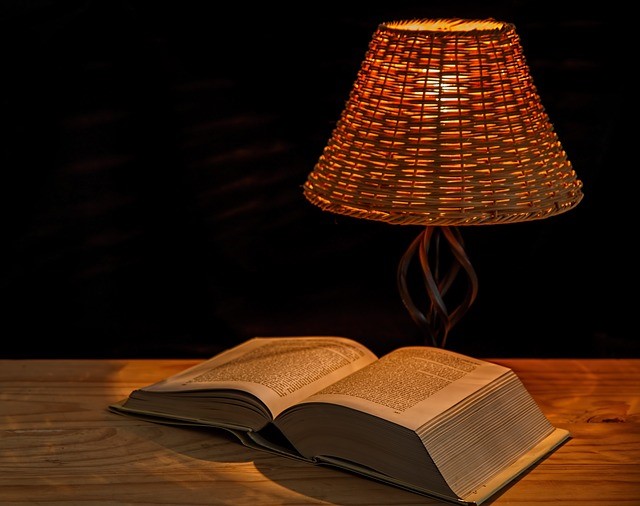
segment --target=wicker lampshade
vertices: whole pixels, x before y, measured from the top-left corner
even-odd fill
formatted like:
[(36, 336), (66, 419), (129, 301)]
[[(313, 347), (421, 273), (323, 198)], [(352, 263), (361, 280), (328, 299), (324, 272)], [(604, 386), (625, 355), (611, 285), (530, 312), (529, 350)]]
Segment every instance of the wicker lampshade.
[(448, 225), (473, 225), (518, 222), (543, 218), (564, 212), (574, 207), (582, 198), (581, 185), (555, 133), (535, 88), (514, 25), (493, 20), (435, 19), (382, 23), (375, 32), (345, 108), (322, 155), (304, 185), (304, 194), (309, 201), (323, 209), (336, 213), (397, 224)]
[[(329, 141), (302, 188), (307, 200), (325, 210), (345, 215), (403, 225), (425, 226), (401, 259), (398, 269), (398, 284), (403, 301), (415, 322), (425, 329), (428, 343), (444, 348), (449, 331), (469, 309), (477, 294), (477, 276), (465, 252), (458, 226), (508, 223), (539, 219), (562, 213), (576, 206), (583, 199), (582, 188), (541, 103), (513, 24), (493, 20), (420, 19), (383, 23), (376, 29), (348, 100)], [(428, 310), (422, 311), (410, 293), (406, 277), (414, 258), (419, 262), (428, 303)], [(447, 299), (460, 273), (467, 274), (466, 293), (453, 308)], [(448, 245), (452, 260), (446, 265), (439, 252)]]

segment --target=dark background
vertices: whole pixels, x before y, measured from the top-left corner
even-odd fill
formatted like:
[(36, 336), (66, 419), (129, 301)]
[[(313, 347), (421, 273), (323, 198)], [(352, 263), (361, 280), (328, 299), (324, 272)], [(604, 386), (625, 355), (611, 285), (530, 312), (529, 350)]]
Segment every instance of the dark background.
[(481, 283), (477, 301), (449, 337), (449, 348), (482, 357), (537, 356), (613, 357), (640, 356), (640, 339), (636, 330), (637, 274), (633, 216), (638, 167), (631, 155), (638, 142), (625, 128), (636, 91), (626, 65), (630, 30), (614, 3), (566, 5), (562, 2), (502, 1), (391, 2), (389, 7), (316, 2), (286, 9), (271, 2), (250, 6), (242, 2), (30, 1), (0, 3), (1, 127), (2, 324), (2, 357), (205, 357), (253, 336), (329, 334), (357, 338), (378, 353), (422, 339), (400, 301), (394, 271), (404, 250), (421, 228), (372, 222), (325, 213), (303, 199), (301, 186), (320, 154), (343, 107), (373, 32), (381, 21), (425, 17), (491, 17), (515, 24), (542, 101), (584, 188), (585, 197), (576, 210), (538, 222), (463, 228), (466, 246)]

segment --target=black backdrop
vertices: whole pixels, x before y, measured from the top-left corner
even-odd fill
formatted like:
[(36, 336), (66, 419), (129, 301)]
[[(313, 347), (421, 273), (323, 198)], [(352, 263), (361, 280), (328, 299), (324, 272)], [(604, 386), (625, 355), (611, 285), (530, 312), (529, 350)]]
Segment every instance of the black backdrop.
[(515, 24), (540, 95), (570, 160), (584, 185), (585, 200), (570, 213), (537, 222), (463, 229), (467, 250), (479, 275), (480, 289), (476, 303), (450, 336), (449, 348), (479, 356), (639, 356), (639, 338), (635, 326), (637, 267), (632, 215), (637, 169), (630, 159), (634, 141), (625, 132), (632, 88), (624, 65), (629, 29), (613, 5), (588, 6), (522, 0), (507, 2), (392, 2), (391, 6), (347, 5), (318, 2), (291, 9), (263, 4), (207, 2), (61, 1), (2, 2), (1, 11), (2, 242), (2, 352), (3, 357), (204, 357), (254, 335), (334, 334), (357, 338), (380, 354), (399, 345), (419, 342), (421, 336), (401, 304), (394, 280), (398, 260), (419, 229), (341, 217), (320, 211), (303, 199), (301, 186), (318, 157), (342, 109), (371, 36), (379, 22), (414, 17), (492, 17)]

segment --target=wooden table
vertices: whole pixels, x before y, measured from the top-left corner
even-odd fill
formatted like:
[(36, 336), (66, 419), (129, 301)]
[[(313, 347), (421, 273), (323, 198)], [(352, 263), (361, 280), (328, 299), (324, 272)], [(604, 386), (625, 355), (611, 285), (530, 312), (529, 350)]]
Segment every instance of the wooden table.
[[(178, 505), (215, 504), (248, 505), (434, 505), (440, 502), (336, 470), (315, 466), (245, 448), (223, 432), (165, 426), (127, 418), (107, 411), (107, 405), (126, 396), (130, 391), (180, 371), (197, 361), (182, 360), (0, 360), (0, 504), (117, 504)], [(510, 367), (518, 374), (554, 425), (569, 429), (574, 437), (485, 505), (640, 505), (640, 359), (502, 359), (494, 361)]]

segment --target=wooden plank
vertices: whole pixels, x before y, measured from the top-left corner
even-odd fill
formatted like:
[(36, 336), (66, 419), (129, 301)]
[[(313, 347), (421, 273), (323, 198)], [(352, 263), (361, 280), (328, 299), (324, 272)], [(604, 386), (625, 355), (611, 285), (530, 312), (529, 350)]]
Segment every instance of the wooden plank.
[[(431, 505), (439, 502), (329, 468), (323, 468), (245, 448), (224, 431), (204, 429), (198, 430), (148, 423), (107, 412), (106, 405), (124, 397), (133, 389), (163, 378), (198, 362), (194, 360), (0, 360), (0, 503), (6, 505), (27, 502), (89, 504), (260, 504)], [(574, 437), (496, 497), (491, 505), (638, 504), (640, 476), (640, 360), (595, 360), (515, 359), (495, 360), (515, 369), (554, 424), (569, 429)]]

